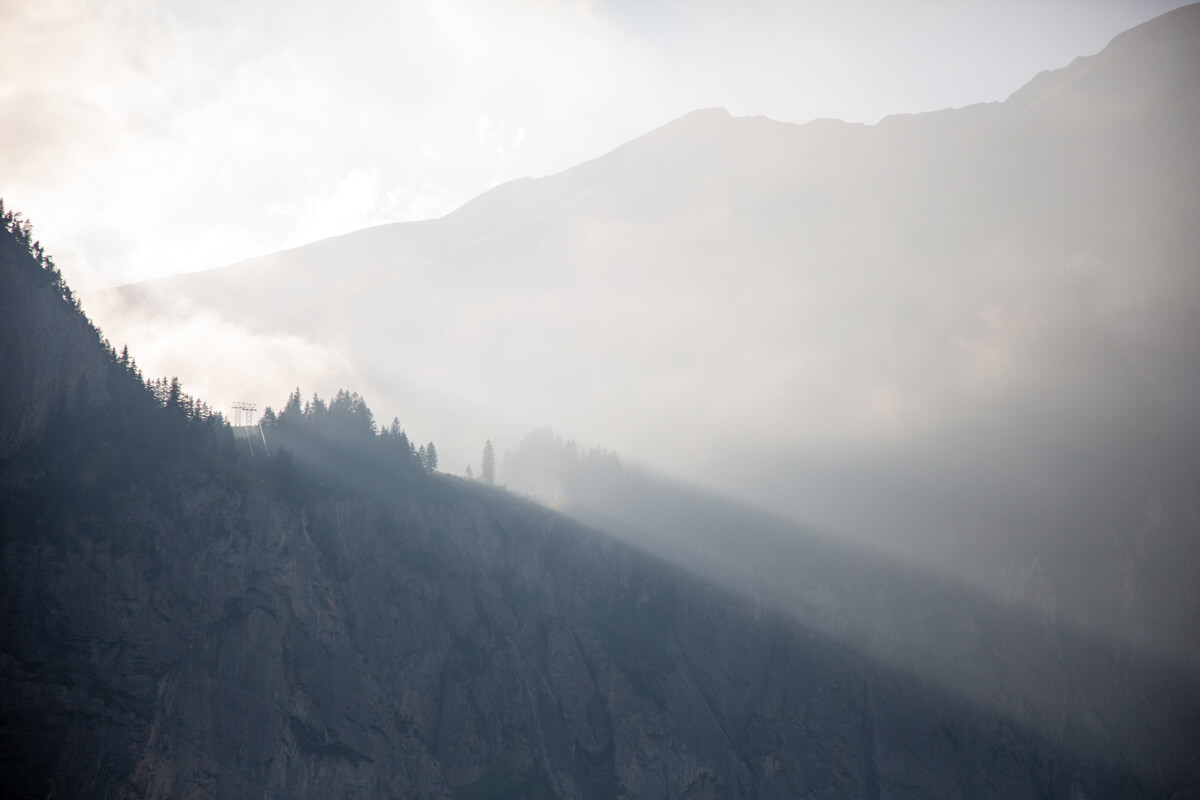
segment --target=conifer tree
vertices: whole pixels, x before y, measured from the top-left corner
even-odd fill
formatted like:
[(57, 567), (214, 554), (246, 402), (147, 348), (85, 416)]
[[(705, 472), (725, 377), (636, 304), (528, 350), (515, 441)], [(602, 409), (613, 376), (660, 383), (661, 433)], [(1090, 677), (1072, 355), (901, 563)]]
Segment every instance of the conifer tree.
[(280, 415), (282, 418), (286, 419), (290, 422), (297, 422), (302, 415), (301, 398), (299, 387), (297, 387), (289, 397)]
[(493, 446), (489, 438), (485, 443), (483, 451), (481, 467), (481, 476), (484, 481), (489, 484), (494, 484), (495, 480), (495, 459)]

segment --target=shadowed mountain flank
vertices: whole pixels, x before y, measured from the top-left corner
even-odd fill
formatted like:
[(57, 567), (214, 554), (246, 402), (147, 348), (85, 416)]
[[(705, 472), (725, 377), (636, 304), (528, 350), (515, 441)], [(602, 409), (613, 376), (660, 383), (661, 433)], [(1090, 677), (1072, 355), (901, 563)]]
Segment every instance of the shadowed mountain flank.
[[(942, 542), (943, 558), (880, 548), (795, 524), (708, 491), (625, 465), (612, 453), (586, 451), (545, 429), (530, 434), (506, 456), (503, 476), (513, 490), (526, 493), (645, 552), (659, 556), (863, 654), (935, 685), (952, 695), (1063, 742), (1082, 732), (1066, 733), (1065, 721), (1080, 714), (1104, 721), (1074, 744), (1081, 748), (1130, 754), (1139, 748), (1157, 757), (1191, 735), (1193, 713), (1179, 697), (1198, 698), (1200, 657), (1191, 634), (1200, 615), (1200, 596), (1190, 579), (1196, 538), (1187, 497), (1163, 497), (1148, 523), (1116, 501), (1099, 512), (1108, 528), (1077, 510), (1078, 527), (1053, 531), (1065, 521), (1026, 510), (1018, 529), (989, 541)], [(974, 549), (970, 561), (956, 564), (954, 559)]]
[[(253, 456), (223, 423), (173, 391), (160, 400), (53, 287), (32, 258), (18, 254), (0, 261), (0, 290), (20, 308), (51, 308), (45, 347), (77, 351), (109, 370), (104, 389), (46, 415), (47, 425), (0, 462), (0, 731), (3, 785), (15, 797), (618, 797), (1149, 797), (1194, 794), (1198, 769), (1183, 737), (1163, 743), (1194, 705), (1192, 688), (1172, 677), (1145, 689), (1146, 719), (1157, 719), (1160, 692), (1171, 691), (1179, 715), (1132, 749), (1110, 708), (1071, 700), (1051, 733), (878, 659), (826, 629), (492, 487), (409, 468), (378, 469), (369, 483), (334, 480), (321, 454), (335, 452), (340, 476), (355, 456), (335, 440), (292, 457), (284, 450)], [(5, 363), (22, 363), (29, 339), (0, 339)], [(884, 589), (906, 579), (865, 568)], [(125, 438), (109, 422), (81, 428), (80, 419), (127, 421)], [(1092, 651), (1067, 649), (1060, 658), (1091, 657)], [(67, 359), (62, 375), (82, 369)]]
[[(101, 336), (19, 216), (0, 210), (0, 787), (17, 798), (659, 798), (680, 799), (1200, 798), (1200, 247), (1200, 5), (1181, 8), (1118, 36), (1102, 51), (1036, 77), (1003, 102), (887, 118), (872, 126), (820, 120), (798, 125), (701, 109), (560, 174), (502, 184), (440, 219), (372, 228), (218, 269), (118, 288), (87, 302), (121, 352)], [(259, 421), (229, 421), (184, 387), (212, 401), (271, 403)], [(540, 424), (619, 451), (585, 451)], [(181, 378), (146, 380), (139, 365)]]

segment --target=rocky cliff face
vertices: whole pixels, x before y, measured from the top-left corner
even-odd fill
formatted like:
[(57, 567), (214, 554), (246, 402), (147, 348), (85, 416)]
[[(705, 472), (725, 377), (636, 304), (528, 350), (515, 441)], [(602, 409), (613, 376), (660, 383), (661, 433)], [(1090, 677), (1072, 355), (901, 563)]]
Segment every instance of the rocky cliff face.
[[(348, 498), (300, 508), (283, 506), (260, 492), (191, 485), (183, 478), (162, 497), (131, 487), (106, 519), (78, 520), (52, 536), (8, 529), (3, 546), (3, 729), (5, 782), (21, 796), (106, 797), (963, 797), (1150, 796), (1171, 787), (1129, 767), (1139, 759), (1104, 751), (1091, 759), (904, 674), (887, 669), (792, 621), (533, 507), (451, 485), (401, 502)], [(1180, 754), (1160, 753), (1156, 761), (1178, 773)], [(1086, 716), (1067, 725), (1104, 727)]]
[[(245, 458), (215, 460), (180, 452), (106, 491), (65, 502), (21, 452), (0, 464), (0, 780), (12, 796), (115, 798), (370, 797), (689, 798), (1188, 797), (1197, 794), (1195, 686), (1173, 675), (1147, 676), (1137, 697), (1161, 716), (1165, 697), (1179, 707), (1158, 720), (1152, 741), (1137, 743), (1087, 701), (1109, 684), (1079, 686), (1059, 729), (1051, 732), (972, 702), (933, 679), (884, 664), (819, 628), (503, 492), (445, 477), (396, 479), (369, 490), (327, 485), (302, 495), (280, 493), (267, 472)], [(94, 332), (21, 270), (37, 269), (27, 258), (0, 262), (0, 296), (17, 308), (49, 307), (46, 337), (32, 340), (4, 326), (3, 363), (42, 365), (42, 348), (66, 354), (60, 374), (75, 375), (106, 359)], [(942, 604), (922, 618), (932, 627), (956, 615), (983, 621), (979, 639), (1003, 648), (970, 601), (933, 594)], [(0, 406), (6, 429), (23, 429), (38, 405)], [(973, 667), (980, 681), (1011, 680), (984, 662)], [(1061, 658), (1091, 657), (1093, 651), (1067, 649)]]

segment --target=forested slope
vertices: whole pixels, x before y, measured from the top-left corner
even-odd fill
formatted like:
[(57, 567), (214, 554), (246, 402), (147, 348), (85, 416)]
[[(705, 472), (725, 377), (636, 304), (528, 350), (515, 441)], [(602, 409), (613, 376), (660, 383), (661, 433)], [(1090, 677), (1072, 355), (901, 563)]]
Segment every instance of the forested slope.
[[(315, 444), (305, 456), (252, 458), (221, 419), (171, 385), (157, 392), (82, 319), (45, 267), (6, 230), (0, 264), (0, 297), (45, 333), (31, 338), (6, 320), (0, 363), (46, 366), (45, 353), (64, 353), (31, 401), (0, 406), (4, 429), (23, 432), (0, 466), (0, 782), (13, 797), (175, 798), (308, 797), (730, 797), (1188, 797), (1198, 792), (1196, 759), (1183, 737), (1161, 736), (1161, 751), (1126, 753), (1120, 736), (1077, 706), (1054, 737), (961, 699), (933, 682), (875, 661), (827, 633), (503, 491), (405, 467), (363, 469), (374, 481), (335, 481)], [(74, 391), (88, 375), (84, 401), (54, 410), (55, 395)], [(327, 452), (352, 460), (353, 452), (334, 441)]]

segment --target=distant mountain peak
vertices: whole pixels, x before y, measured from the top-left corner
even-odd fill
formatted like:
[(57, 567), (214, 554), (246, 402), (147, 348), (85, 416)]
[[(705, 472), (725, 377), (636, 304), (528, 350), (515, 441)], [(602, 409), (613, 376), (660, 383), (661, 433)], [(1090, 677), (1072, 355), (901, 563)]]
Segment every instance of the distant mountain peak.
[(1148, 86), (1175, 86), (1200, 77), (1200, 2), (1173, 10), (1117, 35), (1098, 53), (1076, 58), (1066, 67), (1039, 72), (1033, 79), (1010, 95), (1005, 104), (1020, 109), (1029, 108), (1069, 89), (1092, 96), (1099, 92), (1114, 93), (1114, 103), (1126, 102), (1135, 103), (1142, 99)]
[(730, 119), (734, 116), (724, 107), (708, 107), (694, 110), (683, 115), (675, 119), (671, 124), (678, 124), (693, 121), (701, 121), (725, 119)]

